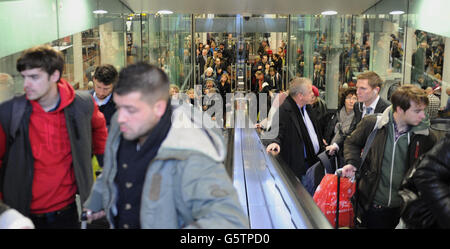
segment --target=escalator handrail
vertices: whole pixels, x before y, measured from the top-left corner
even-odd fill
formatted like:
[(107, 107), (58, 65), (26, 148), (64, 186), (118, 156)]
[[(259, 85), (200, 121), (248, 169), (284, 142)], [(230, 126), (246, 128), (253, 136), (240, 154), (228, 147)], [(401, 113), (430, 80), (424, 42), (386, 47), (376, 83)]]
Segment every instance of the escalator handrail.
[[(280, 177), (280, 179), (288, 192), (290, 198), (293, 202), (294, 207), (289, 207), (291, 211), (295, 210), (299, 214), (308, 220), (309, 224), (306, 228), (315, 229), (331, 229), (332, 227), (320, 209), (314, 201), (312, 197), (304, 187), (300, 181), (295, 175), (291, 168), (282, 160), (280, 156), (273, 156), (264, 151), (266, 161), (270, 161), (270, 162), (274, 167)], [(264, 147), (261, 141), (260, 142), (262, 147)]]

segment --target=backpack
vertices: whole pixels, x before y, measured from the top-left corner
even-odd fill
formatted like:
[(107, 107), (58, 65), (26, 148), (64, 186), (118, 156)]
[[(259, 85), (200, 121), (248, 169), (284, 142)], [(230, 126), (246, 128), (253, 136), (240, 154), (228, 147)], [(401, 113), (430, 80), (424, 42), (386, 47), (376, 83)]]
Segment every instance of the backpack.
[(329, 156), (328, 151), (324, 151), (318, 155), (319, 161), (315, 163), (315, 164), (308, 168), (305, 175), (303, 184), (306, 190), (313, 196), (318, 186), (326, 174), (334, 174), (335, 170), (339, 167), (337, 160), (337, 155)]
[(3, 117), (5, 115), (0, 115), (1, 119), (1, 124), (4, 131), (6, 138), (5, 151), (4, 156), (2, 161), (2, 165), (0, 165), (0, 192), (3, 192), (3, 188), (4, 176), (8, 159), (10, 145), (14, 142), (16, 134), (25, 111), (27, 103), (27, 100), (23, 94), (22, 96), (16, 97), (12, 99), (11, 118)]

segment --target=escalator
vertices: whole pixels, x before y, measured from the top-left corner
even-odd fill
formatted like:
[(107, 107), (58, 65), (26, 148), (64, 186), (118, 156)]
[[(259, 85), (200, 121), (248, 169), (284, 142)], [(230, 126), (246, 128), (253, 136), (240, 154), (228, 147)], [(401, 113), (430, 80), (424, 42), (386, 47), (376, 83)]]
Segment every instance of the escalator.
[[(265, 152), (265, 147), (262, 143), (255, 129), (247, 127), (245, 128), (232, 128), (227, 130), (228, 155), (225, 164), (228, 172), (233, 181), (234, 186), (239, 196), (239, 200), (249, 219), (249, 227), (253, 229), (328, 229), (332, 228), (330, 224), (315, 203), (311, 196), (306, 190), (288, 166), (281, 161)], [(239, 119), (239, 113), (246, 110), (236, 110), (234, 114), (236, 118), (236, 127), (246, 127), (241, 123), (248, 122), (247, 116), (241, 114)]]

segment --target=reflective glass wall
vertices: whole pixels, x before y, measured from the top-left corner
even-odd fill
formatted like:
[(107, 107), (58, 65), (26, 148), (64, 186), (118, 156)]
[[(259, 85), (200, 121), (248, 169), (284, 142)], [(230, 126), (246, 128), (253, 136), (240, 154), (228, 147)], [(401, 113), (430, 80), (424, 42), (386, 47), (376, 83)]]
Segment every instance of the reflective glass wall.
[[(245, 58), (245, 80), (254, 81), (254, 69), (260, 57), (257, 49), (265, 46), (271, 63), (276, 53), (282, 63), (278, 71), (284, 80), (282, 90), (286, 89), (286, 82), (296, 76), (310, 77), (321, 92), (329, 109), (337, 109), (339, 89), (356, 84), (356, 75), (367, 70), (373, 70), (383, 77), (386, 83), (380, 95), (388, 99), (389, 87), (410, 82), (425, 87), (446, 89), (450, 78), (448, 62), (444, 60), (449, 45), (450, 31), (443, 23), (449, 23), (450, 2), (446, 0), (382, 0), (361, 15), (349, 15), (339, 14), (331, 16), (315, 15), (245, 15), (223, 15), (180, 13), (161, 15), (153, 13), (134, 13), (119, 1), (92, 0), (36, 0), (32, 1), (0, 1), (0, 29), (4, 38), (0, 47), (0, 73), (9, 74), (1, 77), (16, 95), (22, 92), (21, 78), (15, 69), (15, 64), (22, 51), (35, 45), (48, 43), (64, 52), (66, 59), (65, 77), (76, 87), (86, 88), (95, 67), (102, 63), (110, 63), (119, 68), (143, 60), (158, 65), (168, 73), (171, 82), (186, 90), (191, 87), (201, 79), (197, 61), (199, 46), (214, 40), (216, 49), (222, 41), (229, 51), (229, 56)], [(237, 80), (235, 61), (231, 60), (229, 69), (232, 81)], [(448, 96), (442, 90), (441, 97), (441, 107), (446, 104)], [(107, 14), (93, 14), (96, 9), (108, 10)], [(390, 13), (394, 10), (404, 11), (404, 14)]]
[(329, 16), (315, 15), (292, 16), (290, 28), (291, 32), (289, 48), (290, 53), (289, 76), (291, 80), (293, 76), (309, 77), (319, 89), (329, 108), (336, 109), (338, 101), (337, 94), (341, 88), (356, 86), (356, 77), (359, 73), (370, 70), (377, 72), (389, 84), (394, 81), (403, 82), (403, 53), (402, 46), (404, 38), (403, 31), (406, 23), (401, 21), (404, 17), (385, 15), (367, 15), (358, 16), (350, 15), (333, 15)]
[[(435, 6), (450, 9), (450, 2), (435, 0), (429, 1), (409, 0), (383, 0), (361, 15), (335, 15), (331, 16), (315, 15), (293, 15), (290, 20), (289, 61), (289, 78), (296, 76), (310, 77), (314, 84), (320, 89), (329, 109), (336, 109), (338, 101), (337, 93), (344, 87), (356, 85), (356, 75), (367, 70), (376, 71), (385, 81), (384, 87), (380, 93), (382, 97), (389, 98), (389, 88), (406, 83), (416, 84), (425, 89), (429, 87), (436, 89), (435, 94), (441, 96), (441, 106), (445, 106), (447, 99), (447, 95), (438, 89), (446, 87), (450, 76), (446, 71), (445, 60), (445, 46), (450, 36), (449, 29), (438, 28), (447, 14), (435, 15), (430, 15), (431, 10), (436, 10)], [(392, 12), (396, 10), (405, 12)]]
[[(120, 69), (126, 65), (126, 54), (124, 20), (123, 16), (130, 12), (120, 1), (88, 0), (73, 1), (69, 0), (36, 0), (32, 1), (0, 1), (0, 29), (3, 37), (0, 48), (0, 101), (23, 93), (23, 80), (16, 68), (16, 62), (24, 50), (37, 45), (48, 44), (61, 51), (65, 57), (65, 65), (62, 77), (72, 84), (75, 89), (87, 89), (96, 65), (109, 63)], [(95, 14), (94, 10), (103, 10), (107, 13)]]
[[(285, 67), (285, 46), (287, 38), (289, 17), (286, 15), (244, 15), (210, 14), (194, 15), (194, 32), (197, 61), (196, 64), (196, 84), (204, 84), (205, 78), (216, 78), (215, 82), (220, 81), (220, 76), (221, 72), (217, 73), (217, 63), (230, 77), (229, 81), (233, 91), (242, 83), (242, 89), (250, 91), (255, 84), (255, 72), (260, 71), (268, 77), (269, 66), (275, 66), (279, 78), (284, 78), (286, 72)], [(212, 68), (214, 77), (205, 75), (205, 72), (208, 67)], [(208, 51), (207, 58), (202, 59), (202, 50), (206, 48)], [(239, 80), (241, 83), (236, 84)], [(267, 65), (266, 69), (263, 65)]]
[(191, 52), (191, 35), (192, 31), (191, 27), (192, 21), (191, 23), (192, 16), (188, 14), (172, 14), (168, 15), (150, 14), (148, 16), (148, 38), (149, 62), (162, 68), (168, 75), (171, 83), (177, 85), (182, 89), (186, 89), (190, 87), (192, 77)]

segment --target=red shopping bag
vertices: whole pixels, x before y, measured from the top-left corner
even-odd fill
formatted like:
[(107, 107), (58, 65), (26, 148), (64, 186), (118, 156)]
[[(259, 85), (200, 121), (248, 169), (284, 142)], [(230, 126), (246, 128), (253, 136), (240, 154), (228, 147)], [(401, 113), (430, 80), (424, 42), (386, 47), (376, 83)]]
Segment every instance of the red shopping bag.
[[(338, 176), (333, 174), (326, 174), (323, 178), (316, 190), (313, 198), (316, 203), (333, 227), (335, 227), (336, 215), (337, 201), (337, 194)], [(338, 223), (339, 227), (353, 227), (353, 208), (350, 199), (355, 191), (355, 183), (351, 182), (349, 178), (341, 177), (340, 180), (339, 203), (339, 221)]]

